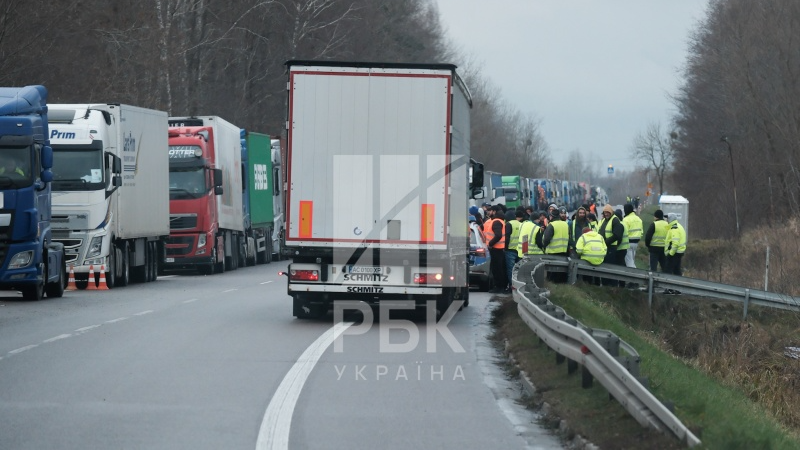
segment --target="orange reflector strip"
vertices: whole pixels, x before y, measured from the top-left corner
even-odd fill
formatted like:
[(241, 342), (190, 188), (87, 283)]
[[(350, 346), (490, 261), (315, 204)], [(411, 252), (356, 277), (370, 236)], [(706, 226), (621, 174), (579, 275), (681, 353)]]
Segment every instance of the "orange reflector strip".
[(300, 201), (299, 212), (299, 238), (312, 238), (313, 209), (313, 201)]
[(430, 241), (434, 239), (434, 224), (435, 204), (423, 204), (421, 211), (421, 241)]

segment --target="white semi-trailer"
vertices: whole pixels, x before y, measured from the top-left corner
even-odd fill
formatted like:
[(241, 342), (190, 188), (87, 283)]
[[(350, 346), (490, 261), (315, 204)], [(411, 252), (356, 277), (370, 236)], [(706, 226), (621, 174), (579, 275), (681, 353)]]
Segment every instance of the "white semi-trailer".
[(73, 267), (77, 279), (86, 279), (91, 266), (97, 278), (103, 265), (109, 287), (126, 286), (131, 280), (142, 282), (156, 280), (163, 240), (169, 235), (168, 144), (167, 113), (123, 104), (51, 104), (50, 109), (50, 137), (54, 155), (53, 205), (52, 224), (54, 240), (64, 245), (67, 265)]
[[(403, 64), (288, 61), (287, 176), (285, 188), (287, 227), (282, 252), (292, 259), (288, 272), (288, 292), (293, 298), (295, 317), (324, 315), (336, 300), (360, 300), (373, 305), (385, 300), (411, 300), (421, 306), (434, 299), (440, 315), (456, 300), (468, 302), (468, 200), (470, 196), (470, 119), (471, 97), (451, 64)], [(482, 185), (482, 180), (473, 172), (473, 179)]]

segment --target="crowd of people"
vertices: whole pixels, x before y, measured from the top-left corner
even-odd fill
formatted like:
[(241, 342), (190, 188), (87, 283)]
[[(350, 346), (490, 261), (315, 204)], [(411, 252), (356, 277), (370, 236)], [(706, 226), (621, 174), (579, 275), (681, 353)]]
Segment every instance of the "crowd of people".
[[(681, 261), (686, 249), (686, 232), (674, 214), (665, 216), (661, 210), (655, 211), (653, 222), (647, 230), (643, 230), (643, 222), (637, 213), (635, 203), (627, 202), (620, 211), (607, 204), (603, 206), (598, 220), (595, 205), (582, 205), (570, 218), (566, 209), (551, 203), (546, 211), (534, 211), (532, 207), (518, 207), (511, 211), (503, 205), (492, 205), (485, 203), (480, 207), (472, 206), (469, 211), (471, 219), (475, 221), (481, 229), (491, 257), (490, 268), (494, 282), (492, 293), (510, 293), (512, 272), (515, 264), (526, 255), (555, 255), (577, 257), (592, 265), (611, 264), (635, 268), (634, 261), (639, 244), (644, 238), (644, 245), (649, 249), (649, 270), (682, 275)], [(600, 280), (586, 279), (599, 284), (625, 287), (624, 282), (604, 279)], [(566, 281), (566, 274), (550, 274), (551, 281)]]

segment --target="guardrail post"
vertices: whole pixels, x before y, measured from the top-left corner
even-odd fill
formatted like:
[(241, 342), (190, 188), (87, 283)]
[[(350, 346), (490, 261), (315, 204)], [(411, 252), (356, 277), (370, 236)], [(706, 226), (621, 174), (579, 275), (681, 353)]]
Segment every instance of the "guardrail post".
[(568, 374), (571, 374), (577, 371), (578, 366), (577, 362), (571, 359), (567, 359), (567, 370)]
[(591, 388), (593, 383), (593, 377), (591, 373), (587, 368), (586, 366), (582, 366), (582, 382), (581, 387), (585, 389)]
[(745, 295), (743, 303), (743, 320), (746, 320), (747, 315), (750, 296), (750, 289), (745, 289)]
[(556, 352), (556, 364), (559, 365), (565, 362), (566, 358), (566, 357), (558, 352)]
[(576, 284), (577, 280), (578, 262), (575, 260), (569, 259), (569, 271), (568, 284), (572, 285)]
[(653, 284), (654, 284), (652, 271), (648, 271), (648, 306), (652, 311), (653, 291)]

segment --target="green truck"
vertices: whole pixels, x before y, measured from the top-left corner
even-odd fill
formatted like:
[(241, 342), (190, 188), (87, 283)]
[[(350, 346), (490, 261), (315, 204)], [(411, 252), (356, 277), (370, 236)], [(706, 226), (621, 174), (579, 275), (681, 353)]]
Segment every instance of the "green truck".
[(528, 200), (529, 196), (527, 182), (523, 184), (523, 178), (517, 175), (512, 176), (502, 176), (502, 184), (505, 194), (505, 203), (506, 207), (513, 210), (515, 208), (519, 206), (526, 206), (530, 205)]
[(284, 221), (281, 182), (281, 154), (278, 139), (273, 139), (268, 135), (244, 130), (243, 137), (243, 163), (247, 168), (247, 188), (243, 193), (243, 204), (248, 264), (256, 263), (261, 264), (280, 258), (280, 239), (284, 232)]

